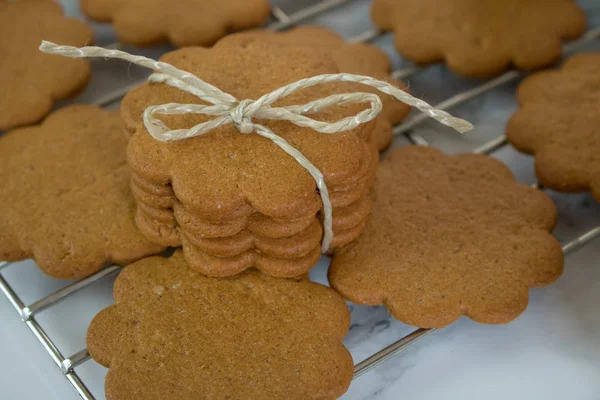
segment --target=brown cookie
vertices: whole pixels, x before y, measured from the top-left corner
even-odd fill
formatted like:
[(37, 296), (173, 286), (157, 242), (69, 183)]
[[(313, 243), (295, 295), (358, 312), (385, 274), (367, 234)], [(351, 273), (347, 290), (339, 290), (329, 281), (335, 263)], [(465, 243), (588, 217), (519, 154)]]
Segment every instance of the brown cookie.
[(526, 79), (518, 89), (518, 99), (521, 107), (509, 122), (507, 129), (507, 137), (510, 143), (523, 152), (535, 155), (536, 171), (539, 180), (544, 186), (560, 191), (568, 192), (591, 191), (596, 199), (600, 202), (600, 112), (600, 53), (578, 54), (568, 60), (560, 70), (540, 72)]
[(226, 277), (235, 275), (240, 273), (247, 269), (253, 268), (275, 277), (291, 278), (300, 276), (306, 273), (317, 264), (321, 256), (321, 248), (320, 244), (313, 248), (307, 253), (296, 258), (280, 258), (271, 256), (261, 252), (256, 249), (252, 249), (238, 255), (230, 257), (220, 257), (206, 252), (189, 242), (186, 236), (182, 235), (181, 240), (186, 261), (190, 267), (207, 276), (216, 277)]
[(157, 185), (144, 179), (138, 175), (132, 172), (132, 183), (140, 189), (146, 193), (161, 197), (166, 197), (170, 198), (174, 197), (174, 194), (171, 185)]
[(178, 227), (176, 223), (159, 221), (154, 219), (149, 215), (145, 213), (142, 209), (138, 207), (135, 216), (135, 222), (141, 234), (147, 239), (158, 244), (169, 247), (178, 247), (182, 245), (181, 235)]
[[(169, 246), (181, 246), (181, 235), (185, 233), (190, 241), (211, 242), (215, 239), (222, 239), (225, 244), (237, 236), (243, 237), (243, 242), (250, 240), (254, 243), (254, 237), (273, 239), (286, 239), (286, 242), (306, 229), (318, 220), (317, 215), (291, 222), (283, 222), (267, 218), (259, 214), (253, 214), (247, 219), (240, 219), (230, 223), (216, 224), (196, 219), (184, 211), (183, 207), (179, 206), (175, 208), (175, 213), (169, 209), (159, 209), (137, 202), (138, 208), (136, 218), (138, 226), (144, 235), (153, 241)], [(349, 235), (350, 231), (355, 232), (367, 219), (371, 209), (371, 203), (368, 197), (346, 207), (333, 210), (333, 217), (334, 247), (344, 245), (353, 240), (354, 234)], [(290, 243), (290, 248), (297, 248), (297, 243)], [(178, 215), (177, 220), (174, 215)]]
[(225, 223), (214, 223), (196, 218), (191, 214), (186, 212), (183, 206), (177, 205), (174, 210), (175, 215), (179, 225), (185, 230), (193, 234), (198, 237), (212, 238), (225, 237), (230, 237), (246, 229), (261, 236), (275, 238), (279, 238), (288, 237), (296, 234), (307, 228), (315, 219), (315, 215), (311, 215), (294, 220), (285, 221), (268, 218), (261, 214), (255, 213), (247, 217), (238, 219)]
[(320, 244), (322, 235), (322, 228), (318, 219), (314, 218), (313, 222), (305, 229), (295, 235), (279, 238), (273, 238), (263, 237), (248, 230), (244, 230), (235, 235), (224, 238), (203, 238), (186, 231), (184, 227), (180, 227), (181, 234), (186, 237), (189, 243), (201, 250), (212, 255), (220, 257), (233, 257), (250, 250), (255, 249), (264, 255), (279, 258), (296, 258), (303, 257)]
[(175, 2), (168, 0), (81, 0), (81, 8), (90, 17), (98, 21), (111, 22), (120, 41), (139, 46), (151, 45), (167, 40), (178, 47), (211, 45), (220, 38), (231, 32), (258, 27), (269, 19), (270, 11), (270, 4), (268, 0), (179, 0)]
[[(386, 81), (397, 87), (408, 90), (403, 83), (390, 77), (392, 70), (392, 64), (387, 54), (376, 46), (363, 43), (346, 43), (340, 35), (333, 31), (323, 27), (313, 26), (301, 26), (288, 31), (279, 33), (264, 30), (243, 34), (260, 34), (276, 43), (292, 46), (307, 46), (325, 51), (337, 64), (340, 72), (369, 76)], [(364, 86), (362, 90), (380, 95), (384, 103), (384, 110), (378, 121), (378, 150), (383, 150), (388, 147), (392, 140), (392, 126), (401, 122), (410, 113), (410, 107), (403, 103), (374, 89)]]
[(355, 227), (362, 222), (367, 220), (372, 208), (372, 202), (369, 196), (345, 207), (341, 207), (333, 211), (334, 216), (332, 225), (335, 232), (339, 231), (344, 231)]
[(87, 335), (88, 350), (95, 360), (109, 368), (105, 383), (107, 400), (138, 399), (196, 399), (200, 396), (209, 399), (304, 399), (334, 400), (347, 390), (353, 375), (353, 360), (341, 341), (349, 329), (350, 315), (347, 306), (339, 295), (330, 289), (304, 279), (289, 280), (273, 278), (256, 271), (249, 271), (230, 279), (208, 278), (186, 267), (181, 251), (177, 251), (171, 258), (152, 257), (128, 266), (117, 279), (114, 289), (115, 304), (100, 312), (91, 323)]
[(374, 0), (372, 14), (374, 22), (383, 29), (394, 31), (396, 48), (405, 57), (419, 64), (426, 64), (445, 61), (451, 69), (460, 74), (475, 77), (486, 77), (500, 73), (512, 64), (521, 69), (534, 70), (551, 64), (561, 57), (561, 41), (575, 39), (584, 33), (587, 25), (586, 16), (574, 0), (396, 0)]
[(60, 110), (50, 115), (41, 125), (14, 130), (0, 137), (0, 180), (4, 183), (0, 195), (0, 260), (15, 261), (32, 257), (45, 272), (53, 277), (73, 279), (89, 275), (109, 262), (123, 265), (149, 255), (162, 251), (163, 247), (148, 242), (138, 231), (134, 222), (135, 202), (129, 191), (130, 172), (126, 164), (126, 139), (122, 134), (122, 125), (118, 113), (106, 111), (93, 106), (72, 106)]
[[(376, 149), (372, 149), (372, 144), (363, 143), (363, 158), (359, 167), (355, 172), (354, 176), (349, 178), (348, 187), (337, 188), (334, 186), (329, 188), (330, 200), (334, 208), (346, 207), (362, 199), (372, 182), (378, 163), (378, 154)], [(137, 201), (152, 207), (163, 208), (174, 208), (178, 202), (177, 194), (173, 192), (171, 184), (158, 184), (140, 176), (134, 173), (135, 179), (132, 179), (132, 191)], [(215, 222), (231, 221), (242, 218), (247, 218), (252, 214), (258, 212), (251, 205), (245, 202), (234, 208), (228, 209), (226, 213), (218, 210), (214, 212), (210, 209), (196, 209), (192, 208), (188, 211), (195, 216), (206, 221)], [(322, 206), (318, 199), (314, 199), (305, 206), (300, 213), (293, 215), (291, 219), (296, 219), (315, 214)], [(285, 216), (269, 216), (275, 219), (288, 220)], [(171, 194), (156, 194), (158, 189)]]
[(0, 0), (0, 88), (0, 131), (23, 125), (36, 123), (51, 111), (54, 101), (70, 97), (79, 91), (88, 82), (90, 75), (90, 68), (88, 60), (73, 59), (41, 53), (38, 48), (43, 39), (67, 45), (82, 46), (90, 44), (93, 38), (93, 32), (84, 22), (64, 17), (59, 3), (52, 0)]
[[(184, 206), (171, 198), (164, 198), (164, 202), (155, 201), (147, 202), (149, 195), (132, 182), (131, 188), (139, 209), (148, 217), (159, 222), (168, 223), (174, 226), (179, 224), (185, 229), (199, 237), (208, 238), (215, 238), (232, 236), (246, 229), (259, 235), (272, 238), (289, 237), (308, 227), (315, 220), (315, 215), (311, 214), (294, 220), (280, 220), (257, 213), (230, 219), (225, 222), (221, 221), (214, 221), (202, 219), (185, 210)], [(359, 199), (347, 206), (333, 207), (333, 229), (348, 229), (367, 217), (370, 210), (370, 199), (365, 196), (357, 196)]]
[[(321, 229), (316, 229), (320, 218), (315, 215), (292, 221), (279, 221), (257, 214), (220, 224), (200, 220), (185, 211), (182, 205), (176, 204), (174, 210), (149, 206), (137, 200), (136, 222), (141, 232), (151, 241), (168, 246), (181, 246), (182, 236), (205, 252), (218, 257), (232, 257), (253, 248), (273, 257), (298, 257), (300, 249), (312, 248), (321, 240), (322, 234)], [(347, 245), (360, 234), (371, 210), (371, 200), (366, 197), (348, 206), (333, 209), (333, 225), (334, 238), (331, 248)]]
[(464, 315), (483, 323), (506, 323), (517, 317), (528, 306), (528, 288), (546, 285), (556, 280), (563, 271), (563, 255), (559, 244), (550, 234), (557, 219), (557, 211), (551, 200), (541, 191), (516, 183), (510, 171), (496, 159), (481, 155), (466, 155), (448, 156), (435, 149), (412, 146), (395, 149), (380, 166), (374, 191), (375, 200), (371, 217), (363, 234), (355, 243), (339, 250), (334, 256), (329, 273), (330, 284), (349, 300), (362, 304), (376, 305), (385, 304), (394, 317), (405, 323), (427, 328), (446, 326)]
[(368, 221), (368, 219), (364, 219), (354, 226), (341, 230), (336, 231), (331, 245), (331, 250), (327, 253), (329, 254), (333, 253), (338, 247), (344, 246), (356, 240), (363, 232)]

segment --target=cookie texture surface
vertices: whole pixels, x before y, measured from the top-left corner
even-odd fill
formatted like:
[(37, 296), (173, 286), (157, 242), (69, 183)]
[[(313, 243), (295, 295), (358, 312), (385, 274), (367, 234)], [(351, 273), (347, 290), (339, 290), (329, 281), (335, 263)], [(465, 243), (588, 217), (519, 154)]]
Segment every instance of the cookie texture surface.
[(381, 29), (394, 31), (396, 48), (406, 58), (420, 64), (426, 64), (445, 61), (452, 70), (463, 75), (475, 77), (486, 77), (500, 73), (512, 64), (520, 69), (533, 70), (549, 65), (559, 59), (562, 53), (561, 40), (572, 40), (583, 34), (587, 24), (585, 14), (574, 0), (447, 0), (375, 0), (372, 9), (373, 20)]
[(164, 246), (152, 244), (139, 233), (134, 222), (135, 202), (129, 191), (130, 172), (126, 164), (126, 139), (122, 133), (123, 128), (118, 113), (106, 111), (93, 106), (72, 106), (60, 110), (50, 115), (41, 125), (14, 130), (0, 137), (0, 180), (4, 183), (0, 195), (0, 260), (11, 261), (33, 258), (45, 273), (57, 278), (75, 279), (87, 276), (110, 262), (122, 265), (163, 250)]
[(270, 13), (270, 0), (179, 0), (175, 2), (168, 0), (81, 0), (82, 11), (94, 20), (105, 22), (112, 22), (117, 35), (122, 42), (140, 46), (150, 45), (167, 40), (178, 47), (211, 45), (220, 38), (232, 32), (258, 27), (268, 20)]
[(546, 285), (556, 280), (563, 271), (563, 255), (560, 245), (550, 234), (557, 217), (557, 211), (551, 200), (541, 191), (516, 183), (510, 171), (497, 160), (481, 155), (466, 155), (448, 156), (434, 149), (409, 146), (394, 150), (380, 166), (374, 191), (375, 201), (371, 217), (363, 234), (355, 243), (339, 250), (334, 256), (329, 273), (330, 284), (346, 298), (356, 303), (374, 305), (385, 304), (393, 316), (404, 323), (426, 328), (444, 327), (464, 315), (480, 323), (506, 323), (517, 317), (528, 306), (528, 288)]
[(560, 70), (540, 72), (526, 79), (518, 89), (519, 110), (514, 114), (507, 127), (507, 137), (510, 143), (519, 150), (535, 156), (536, 173), (539, 180), (543, 185), (552, 189), (565, 192), (591, 191), (595, 198), (600, 202), (600, 112), (600, 53), (584, 53), (575, 56), (566, 61)]
[[(221, 126), (201, 136), (165, 143), (155, 140), (146, 130), (142, 117), (147, 106), (170, 103), (200, 103), (200, 99), (167, 85), (147, 83), (131, 91), (122, 102), (121, 114), (131, 136), (128, 146), (128, 161), (133, 171), (131, 187), (138, 206), (135, 219), (141, 231), (151, 240), (163, 245), (182, 246), (188, 263), (201, 272), (211, 276), (229, 276), (251, 267), (257, 267), (274, 276), (291, 277), (307, 272), (318, 260), (318, 244), (322, 238), (321, 219), (322, 202), (313, 178), (298, 162), (271, 141), (255, 133), (241, 134), (233, 125)], [(236, 34), (223, 39), (210, 49), (198, 47), (183, 48), (165, 55), (162, 60), (192, 73), (239, 99), (255, 99), (278, 88), (301, 79), (327, 73), (340, 73), (338, 63), (321, 48), (314, 46), (294, 46), (271, 39), (267, 34)], [(342, 246), (355, 239), (362, 231), (370, 210), (370, 202), (366, 201), (378, 163), (378, 121), (373, 121), (349, 131), (328, 135), (284, 121), (260, 121), (297, 149), (323, 173), (333, 208), (334, 246)], [(316, 85), (293, 94), (274, 105), (303, 104), (338, 93), (361, 92), (362, 85), (346, 83)], [(334, 106), (310, 116), (318, 120), (333, 122), (355, 114), (365, 108), (364, 104)], [(160, 116), (170, 128), (189, 128), (208, 120), (206, 116), (194, 114)]]
[(224, 399), (336, 399), (347, 390), (353, 375), (353, 360), (341, 341), (349, 328), (350, 314), (344, 301), (335, 291), (304, 279), (276, 279), (253, 270), (229, 279), (209, 278), (188, 268), (179, 250), (171, 258), (151, 257), (128, 266), (117, 279), (114, 288), (115, 304), (101, 311), (92, 321), (87, 334), (88, 349), (95, 360), (110, 368), (104, 384), (107, 400), (136, 399)]
[[(388, 82), (393, 85), (404, 90), (408, 90), (405, 84), (390, 77), (392, 70), (392, 64), (388, 55), (376, 46), (364, 43), (348, 43), (337, 33), (324, 27), (312, 26), (302, 26), (280, 33), (264, 30), (246, 34), (259, 34), (274, 42), (291, 46), (306, 46), (319, 49), (331, 56), (338, 66), (339, 72), (368, 76)], [(384, 103), (384, 110), (378, 119), (377, 138), (379, 150), (383, 150), (391, 144), (392, 138), (392, 126), (397, 124), (404, 120), (410, 111), (410, 106), (367, 86), (361, 86), (362, 91), (371, 92), (380, 96)]]
[(0, 88), (0, 131), (6, 130), (19, 126), (36, 123), (51, 111), (54, 101), (70, 97), (79, 91), (88, 81), (91, 73), (88, 61), (72, 59), (40, 52), (38, 48), (43, 39), (66, 45), (83, 46), (91, 43), (93, 39), (93, 31), (83, 22), (65, 17), (59, 4), (52, 0), (0, 0)]

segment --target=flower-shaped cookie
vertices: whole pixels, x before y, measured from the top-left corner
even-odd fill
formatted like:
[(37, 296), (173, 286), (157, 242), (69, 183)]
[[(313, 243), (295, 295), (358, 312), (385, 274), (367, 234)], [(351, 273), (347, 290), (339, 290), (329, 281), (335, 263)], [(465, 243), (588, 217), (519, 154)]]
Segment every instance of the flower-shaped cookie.
[(591, 190), (596, 199), (600, 199), (600, 53), (588, 53), (574, 56), (565, 63), (561, 70), (540, 72), (526, 79), (519, 88), (518, 97), (520, 108), (510, 121), (507, 128), (507, 137), (510, 143), (523, 152), (535, 155), (537, 177), (543, 185), (559, 191), (574, 192)]
[(54, 0), (0, 0), (0, 88), (0, 131), (23, 125), (32, 124), (40, 120), (52, 110), (53, 101), (67, 98), (78, 92), (87, 82), (90, 76), (89, 61), (72, 59), (41, 53), (38, 48), (42, 40), (48, 40), (67, 45), (82, 46), (91, 43), (94, 33), (85, 23), (63, 16), (61, 6)]
[[(338, 66), (340, 72), (369, 76), (386, 81), (398, 87), (408, 90), (403, 83), (390, 77), (392, 70), (392, 65), (388, 55), (376, 46), (363, 43), (346, 43), (342, 37), (333, 31), (322, 27), (314, 26), (303, 26), (281, 33), (266, 31), (251, 32), (255, 34), (260, 33), (274, 42), (291, 46), (307, 46), (323, 50), (332, 57)], [(378, 148), (382, 150), (388, 147), (392, 140), (392, 126), (401, 122), (410, 113), (410, 107), (403, 103), (374, 89), (365, 87), (361, 90), (372, 92), (382, 97), (384, 104), (384, 109), (379, 121), (381, 125), (377, 129)]]
[(54, 277), (72, 279), (87, 276), (110, 262), (122, 265), (161, 251), (163, 247), (150, 243), (138, 232), (134, 222), (135, 202), (129, 191), (130, 172), (126, 164), (126, 140), (118, 113), (106, 111), (93, 106), (72, 106), (53, 113), (39, 126), (22, 128), (0, 136), (0, 179), (3, 184), (0, 194), (0, 260), (15, 261), (33, 257), (43, 271)]
[(385, 304), (394, 317), (405, 323), (427, 328), (446, 326), (463, 315), (483, 323), (505, 323), (517, 317), (528, 306), (528, 288), (546, 285), (556, 280), (563, 271), (563, 256), (560, 245), (548, 232), (554, 227), (557, 214), (554, 204), (543, 192), (515, 182), (509, 170), (496, 160), (482, 155), (466, 155), (448, 156), (434, 149), (411, 146), (395, 150), (379, 167), (375, 188), (375, 201), (371, 218), (363, 234), (354, 244), (335, 253), (329, 273), (329, 280), (332, 286), (348, 299), (357, 303), (374, 305)]
[(586, 28), (586, 16), (573, 0), (374, 0), (372, 15), (374, 22), (383, 29), (394, 31), (396, 47), (403, 56), (417, 63), (426, 64), (444, 60), (453, 71), (468, 76), (485, 77), (499, 73), (512, 64), (521, 69), (531, 70), (543, 67), (556, 61), (561, 55), (561, 40), (572, 40), (583, 34)]
[(190, 46), (211, 45), (220, 38), (231, 32), (257, 27), (266, 22), (270, 14), (270, 5), (269, 0), (142, 0), (81, 0), (81, 7), (86, 14), (97, 21), (112, 22), (120, 41), (140, 46), (149, 45), (166, 40), (179, 47)]
[(209, 278), (186, 267), (181, 251), (176, 251), (171, 258), (151, 257), (128, 266), (117, 279), (114, 288), (115, 304), (100, 312), (91, 323), (87, 335), (88, 350), (95, 360), (110, 368), (104, 384), (107, 400), (138, 399), (260, 399), (303, 400), (307, 399), (334, 400), (345, 392), (353, 376), (353, 360), (341, 341), (349, 328), (350, 314), (344, 301), (335, 291), (304, 279), (275, 279), (256, 271), (248, 271), (233, 278), (223, 279)]
[[(124, 122), (133, 134), (128, 145), (128, 161), (135, 173), (154, 184), (171, 184), (176, 198), (195, 216), (214, 221), (224, 220), (242, 209), (244, 216), (255, 211), (273, 218), (284, 220), (293, 220), (313, 213), (322, 206), (314, 179), (298, 162), (271, 141), (255, 133), (243, 134), (230, 125), (220, 127), (200, 136), (178, 141), (163, 143), (151, 137), (143, 124), (142, 117), (144, 110), (151, 105), (171, 103), (201, 103), (198, 98), (168, 85), (147, 83), (131, 91), (125, 98), (120, 109)], [(326, 73), (338, 73), (336, 62), (321, 51), (305, 47), (295, 47), (280, 45), (249, 35), (233, 35), (220, 41), (212, 48), (185, 48), (167, 54), (161, 59), (195, 75), (239, 99), (253, 99), (300, 79)], [(347, 132), (332, 134), (319, 133), (310, 128), (303, 128), (286, 121), (261, 121), (302, 153), (323, 173), (330, 192), (352, 190), (365, 182), (370, 171), (364, 162), (373, 158), (373, 145), (368, 143), (375, 121)], [(337, 93), (358, 92), (362, 85), (345, 83), (318, 85), (298, 92), (275, 104), (301, 104)], [(310, 117), (326, 121), (336, 121), (356, 113), (366, 107), (362, 104), (333, 107)], [(170, 128), (188, 128), (207, 120), (206, 116), (194, 114), (161, 116)]]

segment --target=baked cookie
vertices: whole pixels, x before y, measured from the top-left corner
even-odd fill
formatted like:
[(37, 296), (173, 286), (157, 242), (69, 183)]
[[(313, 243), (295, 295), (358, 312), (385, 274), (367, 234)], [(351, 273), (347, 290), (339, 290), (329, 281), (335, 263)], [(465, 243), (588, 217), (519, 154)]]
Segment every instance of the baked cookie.
[(600, 202), (600, 112), (600, 53), (586, 53), (575, 56), (566, 61), (561, 70), (540, 72), (526, 79), (518, 89), (519, 109), (509, 122), (507, 129), (507, 140), (520, 151), (535, 155), (536, 171), (539, 181), (545, 186), (555, 190), (566, 192), (577, 192), (591, 190), (595, 198)]
[(349, 329), (350, 314), (344, 301), (335, 291), (305, 279), (290, 280), (273, 278), (254, 270), (228, 279), (209, 278), (188, 268), (179, 250), (170, 258), (153, 257), (142, 260), (125, 268), (114, 284), (115, 304), (102, 311), (93, 319), (87, 334), (87, 345), (92, 358), (110, 369), (104, 383), (107, 400), (135, 399), (194, 400), (200, 397), (208, 399), (270, 399), (293, 400), (317, 399), (321, 400), (336, 399), (347, 390), (353, 375), (353, 360), (341, 341)]
[(550, 234), (557, 219), (557, 211), (551, 200), (541, 191), (516, 183), (510, 171), (496, 159), (481, 155), (465, 155), (449, 156), (430, 148), (408, 146), (394, 150), (380, 166), (374, 191), (375, 201), (371, 217), (363, 234), (355, 243), (339, 250), (334, 256), (329, 273), (330, 284), (346, 298), (356, 303), (374, 305), (385, 304), (393, 316), (404, 323), (426, 328), (443, 327), (465, 315), (480, 323), (506, 323), (517, 317), (528, 306), (528, 288), (546, 285), (556, 280), (563, 271), (563, 255), (559, 244)]
[[(369, 76), (388, 82), (393, 85), (408, 91), (407, 87), (401, 82), (390, 77), (392, 70), (392, 64), (388, 55), (376, 46), (364, 43), (348, 43), (337, 33), (324, 27), (312, 26), (301, 26), (284, 32), (279, 33), (264, 30), (243, 34), (260, 34), (274, 42), (295, 47), (300, 46), (307, 46), (322, 50), (332, 57), (338, 66), (339, 72)], [(404, 120), (410, 111), (410, 107), (403, 103), (374, 89), (364, 86), (360, 90), (374, 93), (380, 96), (384, 103), (384, 110), (378, 119), (377, 136), (378, 150), (385, 150), (391, 143), (393, 138), (392, 131), (392, 126), (398, 124)]]
[(91, 106), (71, 106), (52, 113), (41, 125), (17, 129), (0, 137), (0, 179), (3, 185), (0, 195), (0, 260), (11, 261), (33, 258), (45, 273), (56, 278), (74, 279), (84, 277), (98, 270), (109, 262), (122, 265), (162, 251), (165, 247), (148, 242), (138, 231), (134, 222), (135, 202), (129, 191), (130, 172), (126, 164), (126, 139), (122, 133), (123, 128), (118, 113)]
[(575, 39), (584, 33), (587, 26), (585, 14), (574, 0), (380, 0), (374, 0), (372, 11), (373, 20), (381, 29), (394, 31), (396, 47), (405, 58), (420, 64), (426, 64), (445, 61), (451, 69), (460, 74), (473, 77), (486, 77), (500, 73), (512, 64), (521, 69), (534, 70), (551, 64), (561, 57), (561, 41)]
[(51, 0), (0, 0), (0, 88), (0, 131), (7, 130), (18, 126), (36, 123), (51, 111), (53, 102), (74, 95), (86, 84), (90, 76), (90, 66), (87, 60), (66, 58), (42, 53), (38, 49), (42, 39), (69, 45), (82, 46), (92, 43), (93, 31), (83, 22), (63, 16), (62, 10), (58, 2)]
[(125, 43), (141, 46), (151, 45), (166, 40), (178, 47), (211, 45), (220, 38), (231, 32), (257, 27), (266, 22), (270, 14), (270, 0), (179, 0), (175, 2), (168, 0), (81, 0), (82, 10), (92, 19), (103, 22), (112, 22), (119, 40)]

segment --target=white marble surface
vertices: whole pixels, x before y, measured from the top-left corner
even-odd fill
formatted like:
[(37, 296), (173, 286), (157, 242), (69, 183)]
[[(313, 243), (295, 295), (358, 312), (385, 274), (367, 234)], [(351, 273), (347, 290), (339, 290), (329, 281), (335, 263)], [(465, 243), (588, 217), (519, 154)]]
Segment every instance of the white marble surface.
[[(529, 309), (517, 320), (506, 326), (483, 326), (464, 318), (451, 326), (435, 333), (396, 357), (354, 381), (345, 399), (395, 400), (401, 398), (440, 399), (562, 399), (595, 400), (600, 398), (600, 238), (567, 258), (565, 274), (557, 284), (532, 291)], [(5, 298), (0, 295), (0, 399), (43, 399), (74, 400), (78, 397)], [(515, 109), (514, 85), (507, 85), (456, 109), (455, 113), (474, 122), (478, 129), (462, 138), (432, 123), (423, 124), (417, 131), (436, 146), (450, 152), (468, 151), (503, 133), (506, 121)], [(38, 320), (66, 356), (84, 347), (85, 328), (95, 313), (112, 302), (111, 278), (98, 283), (39, 315)], [(384, 308), (352, 306), (352, 328), (345, 341), (357, 363), (415, 329), (391, 319)], [(588, 195), (566, 195), (550, 193), (559, 206), (560, 220), (556, 235), (563, 243), (600, 224), (600, 206)], [(478, 82), (459, 78), (441, 67), (432, 67), (410, 79), (412, 92), (434, 103), (462, 90), (475, 86)], [(11, 266), (3, 272), (25, 303), (30, 303), (68, 283), (45, 278), (30, 261)], [(120, 85), (136, 82), (145, 72), (116, 63), (94, 62), (95, 79), (78, 100), (84, 102), (105, 94)], [(367, 16), (369, 1), (357, 0), (351, 4), (317, 19), (316, 23), (327, 24), (350, 38), (371, 27)], [(510, 166), (520, 181), (531, 184), (535, 180), (531, 159), (505, 147), (494, 155)], [(89, 361), (76, 370), (98, 399), (103, 399), (102, 386), (105, 369)], [(600, 26), (600, 0), (581, 0), (595, 26)], [(292, 10), (315, 0), (279, 0), (284, 10)], [(326, 263), (324, 260), (312, 273), (313, 279), (324, 283)], [(111, 41), (111, 31), (103, 27), (98, 30), (103, 44)], [(390, 37), (376, 41), (393, 55)], [(72, 15), (76, 15), (75, 0), (63, 0)], [(404, 64), (398, 57), (394, 57), (397, 66)], [(600, 51), (600, 43), (588, 47)], [(151, 55), (163, 49), (152, 49)]]

